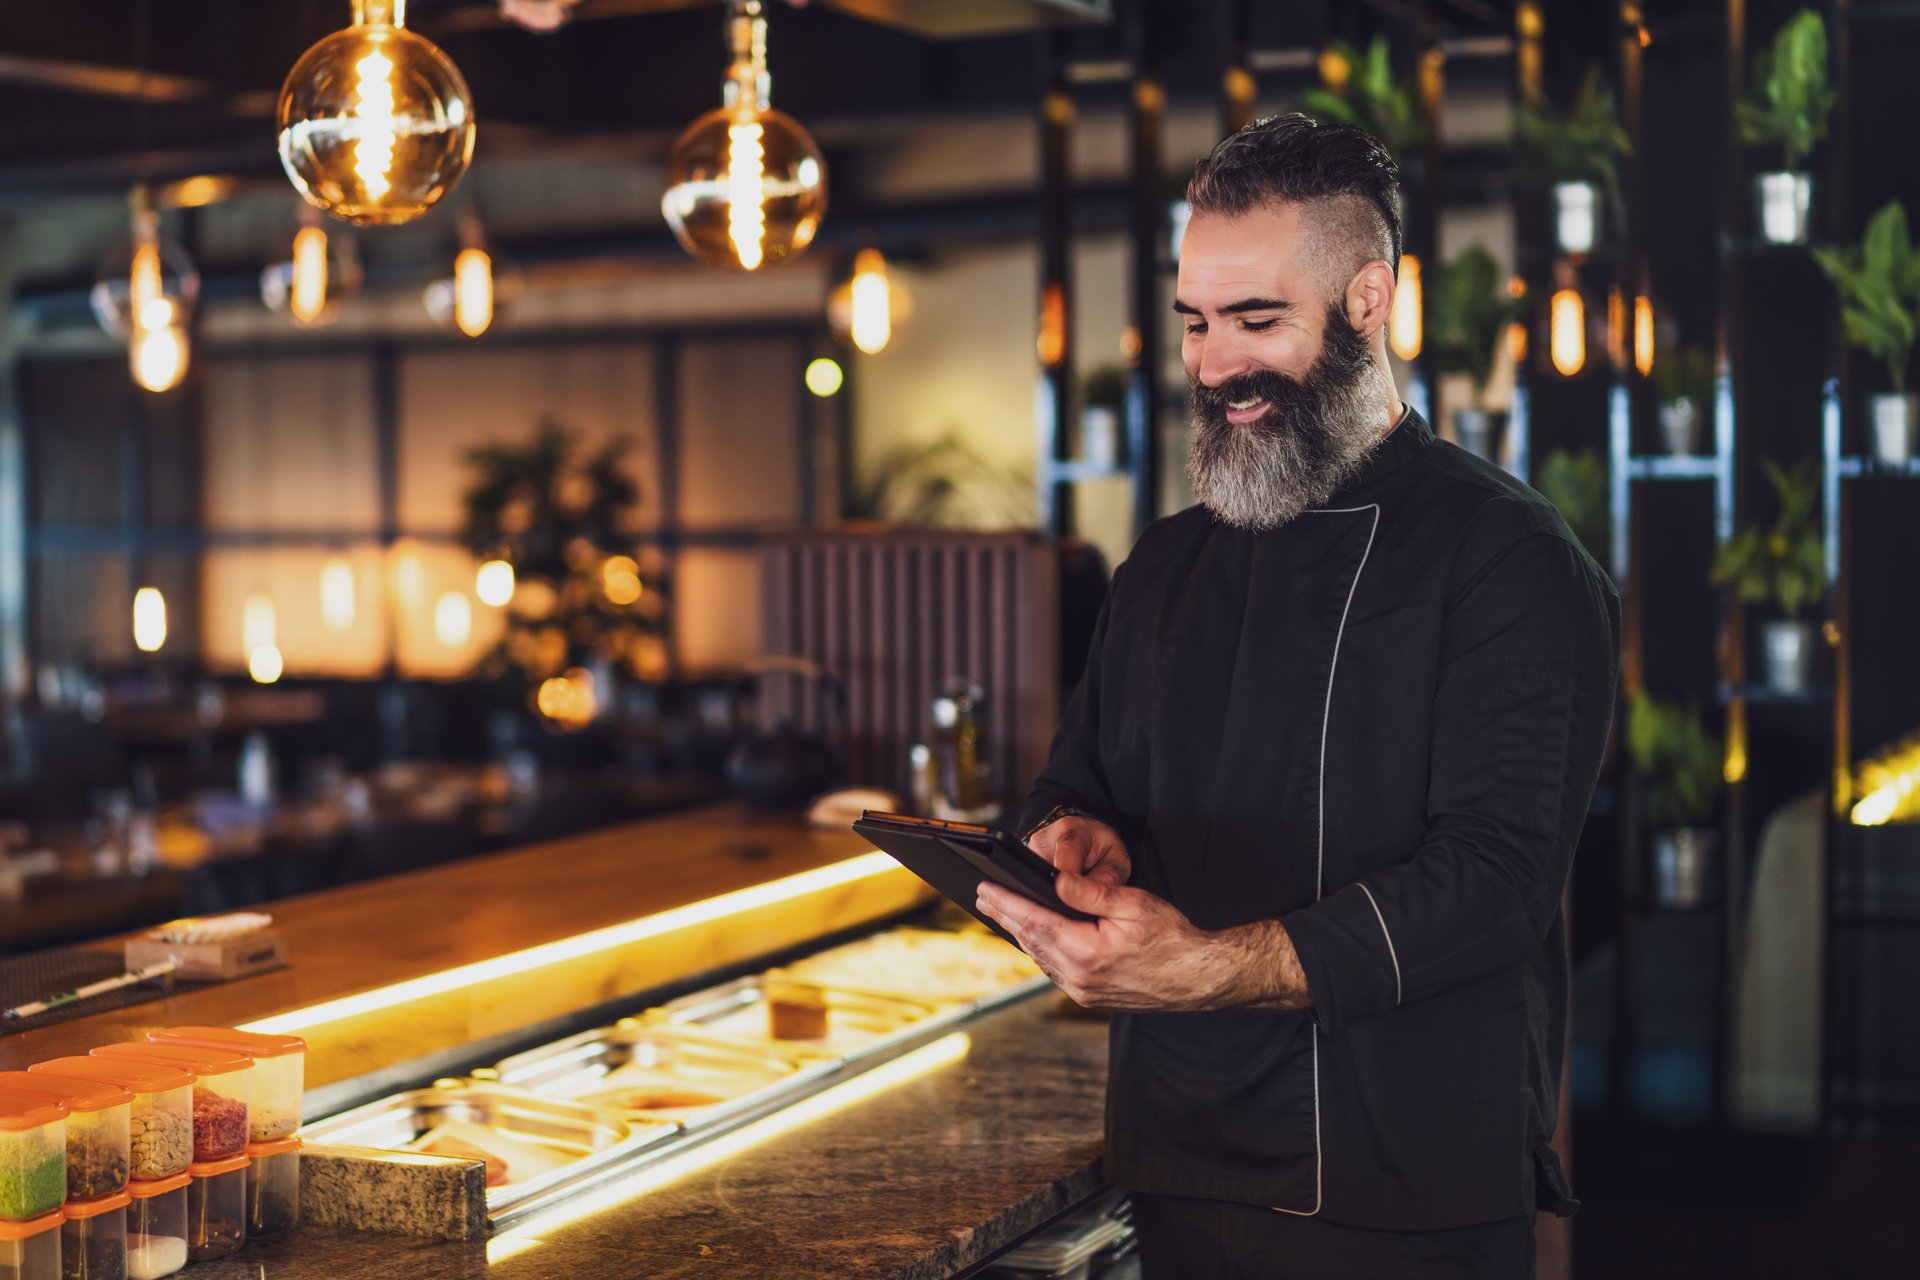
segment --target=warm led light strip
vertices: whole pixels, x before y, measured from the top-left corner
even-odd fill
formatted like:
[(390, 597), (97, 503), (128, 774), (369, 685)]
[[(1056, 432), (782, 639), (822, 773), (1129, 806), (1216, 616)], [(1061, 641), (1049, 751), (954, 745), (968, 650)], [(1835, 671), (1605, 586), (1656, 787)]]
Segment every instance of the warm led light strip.
[(497, 1263), (535, 1248), (554, 1232), (744, 1152), (795, 1129), (965, 1058), (970, 1049), (970, 1036), (959, 1031), (690, 1150), (595, 1189), (513, 1227), (488, 1241), (488, 1263)]
[(876, 852), (606, 928), (243, 1024), (241, 1030), (269, 1034), (296, 1033), (375, 1011), (387, 1009), (501, 978), (572, 960), (764, 906), (787, 901), (898, 871), (901, 865), (885, 853)]

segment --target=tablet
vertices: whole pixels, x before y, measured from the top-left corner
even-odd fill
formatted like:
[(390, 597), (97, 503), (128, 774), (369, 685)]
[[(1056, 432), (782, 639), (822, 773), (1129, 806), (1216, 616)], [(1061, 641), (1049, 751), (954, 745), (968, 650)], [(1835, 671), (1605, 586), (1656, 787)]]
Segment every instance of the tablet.
[(890, 855), (1002, 937), (1014, 941), (998, 923), (981, 913), (976, 906), (978, 884), (987, 879), (1073, 920), (1086, 921), (1096, 918), (1066, 905), (1058, 897), (1054, 887), (1056, 869), (1013, 836), (1001, 830), (981, 825), (866, 811), (851, 829)]

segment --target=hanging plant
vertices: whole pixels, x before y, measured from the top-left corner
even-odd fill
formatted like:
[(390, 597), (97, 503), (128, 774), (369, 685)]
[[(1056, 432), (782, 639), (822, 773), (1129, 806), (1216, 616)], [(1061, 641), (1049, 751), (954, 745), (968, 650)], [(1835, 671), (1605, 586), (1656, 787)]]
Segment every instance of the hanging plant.
[(1815, 248), (1815, 260), (1835, 286), (1841, 300), (1844, 335), (1849, 344), (1864, 350), (1884, 365), (1895, 391), (1905, 391), (1907, 370), (1916, 336), (1916, 314), (1920, 309), (1920, 254), (1910, 239), (1905, 209), (1896, 199), (1881, 208), (1870, 221), (1859, 245)]
[(1648, 781), (1645, 809), (1649, 827), (1662, 832), (1700, 825), (1712, 815), (1714, 798), (1724, 781), (1721, 746), (1706, 728), (1696, 708), (1683, 709), (1640, 691), (1629, 698), (1626, 739), (1629, 755), (1636, 770)]
[(1323, 123), (1347, 125), (1364, 130), (1380, 141), (1401, 167), (1426, 140), (1432, 126), (1421, 108), (1411, 77), (1396, 77), (1391, 62), (1391, 45), (1385, 36), (1376, 36), (1363, 53), (1345, 40), (1332, 40), (1322, 57), (1323, 86), (1306, 89), (1302, 99), (1303, 111)]
[(466, 495), (462, 541), (480, 560), (504, 559), (514, 567), (515, 589), (506, 609), (507, 629), (491, 664), (498, 671), (512, 664), (534, 683), (604, 663), (623, 667), (644, 680), (665, 679), (666, 585), (658, 565), (647, 565), (644, 578), (627, 525), (640, 496), (622, 461), (630, 442), (619, 438), (580, 459), (575, 436), (552, 421), (542, 421), (532, 441), (490, 444), (469, 450), (465, 460), (476, 476)]
[(1525, 294), (1512, 294), (1500, 265), (1484, 247), (1476, 245), (1447, 262), (1433, 264), (1426, 273), (1426, 343), (1435, 371), (1442, 375), (1462, 373), (1471, 377), (1478, 395), (1483, 395), (1492, 376), (1497, 350), (1504, 340), (1508, 326), (1525, 315), (1528, 303)]
[(1745, 603), (1772, 606), (1787, 620), (1796, 620), (1805, 609), (1823, 599), (1827, 583), (1824, 549), (1814, 511), (1817, 490), (1812, 465), (1803, 464), (1788, 472), (1770, 460), (1762, 460), (1781, 509), (1771, 528), (1748, 526), (1718, 550), (1712, 572), (1713, 584), (1733, 587)]
[(1588, 69), (1570, 110), (1562, 112), (1544, 100), (1524, 103), (1515, 112), (1515, 177), (1521, 184), (1543, 186), (1566, 182), (1594, 182), (1616, 206), (1619, 199), (1618, 164), (1631, 153), (1630, 141), (1620, 123), (1612, 91), (1597, 65)]
[(1753, 75), (1755, 91), (1734, 107), (1739, 138), (1746, 143), (1780, 147), (1785, 170), (1799, 169), (1818, 141), (1826, 136), (1828, 117), (1839, 95), (1828, 79), (1828, 39), (1820, 13), (1804, 8), (1776, 32), (1770, 49), (1756, 54)]

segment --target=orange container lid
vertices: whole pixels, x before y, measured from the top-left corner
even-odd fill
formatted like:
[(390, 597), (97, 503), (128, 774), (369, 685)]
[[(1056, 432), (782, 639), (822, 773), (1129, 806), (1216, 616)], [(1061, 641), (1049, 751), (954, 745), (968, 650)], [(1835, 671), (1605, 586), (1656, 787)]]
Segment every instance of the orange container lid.
[(126, 1186), (126, 1193), (135, 1199), (145, 1199), (159, 1196), (187, 1187), (191, 1176), (185, 1171), (160, 1179), (130, 1181)]
[(23, 1221), (0, 1220), (0, 1241), (17, 1241), (28, 1239), (60, 1226), (67, 1219), (63, 1209), (56, 1209), (46, 1214)]
[(134, 1093), (157, 1093), (191, 1086), (195, 1080), (192, 1075), (176, 1067), (124, 1059), (83, 1056), (68, 1056), (30, 1065), (26, 1070), (30, 1073), (45, 1073), (69, 1078), (98, 1080), (118, 1085)]
[(299, 1149), (303, 1141), (296, 1136), (281, 1139), (249, 1143), (245, 1148), (245, 1155), (251, 1159), (258, 1159), (285, 1154)]
[(22, 1071), (0, 1072), (0, 1090), (52, 1098), (65, 1104), (70, 1112), (93, 1112), (131, 1103), (132, 1095), (121, 1086), (105, 1081), (65, 1077), (53, 1074)]
[(69, 1109), (61, 1102), (36, 1094), (11, 1093), (0, 1091), (0, 1131), (21, 1131), (36, 1128), (55, 1121), (63, 1121)]
[(118, 1209), (123, 1209), (130, 1204), (130, 1196), (125, 1190), (99, 1199), (84, 1201), (68, 1201), (63, 1208), (68, 1221), (85, 1220)]
[(214, 1161), (190, 1163), (186, 1172), (193, 1177), (200, 1178), (216, 1176), (247, 1168), (252, 1162), (245, 1154)]
[(305, 1052), (308, 1045), (302, 1038), (288, 1035), (272, 1035), (211, 1026), (181, 1026), (149, 1031), (147, 1039), (153, 1043), (180, 1044), (224, 1050), (256, 1058), (276, 1057)]
[(94, 1056), (116, 1059), (159, 1063), (188, 1071), (201, 1078), (228, 1074), (252, 1068), (253, 1063), (250, 1057), (217, 1050), (174, 1044), (158, 1044), (147, 1042), (127, 1042), (99, 1046), (91, 1051)]

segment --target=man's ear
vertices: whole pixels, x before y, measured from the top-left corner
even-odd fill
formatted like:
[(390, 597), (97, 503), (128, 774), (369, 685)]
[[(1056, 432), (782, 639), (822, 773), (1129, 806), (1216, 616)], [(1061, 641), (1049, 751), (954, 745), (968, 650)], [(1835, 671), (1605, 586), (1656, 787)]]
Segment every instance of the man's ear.
[(1394, 273), (1384, 260), (1375, 259), (1364, 264), (1348, 283), (1344, 301), (1346, 314), (1353, 329), (1361, 336), (1369, 340), (1389, 322), (1396, 286)]

